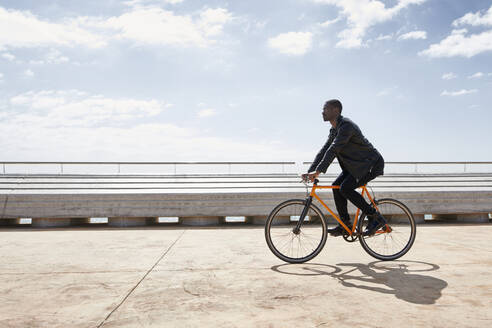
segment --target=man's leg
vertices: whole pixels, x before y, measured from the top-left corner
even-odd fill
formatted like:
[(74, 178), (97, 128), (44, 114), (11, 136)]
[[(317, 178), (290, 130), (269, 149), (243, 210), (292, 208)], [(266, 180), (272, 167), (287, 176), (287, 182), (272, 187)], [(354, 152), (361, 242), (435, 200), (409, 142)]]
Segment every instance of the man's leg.
[(358, 183), (358, 187), (365, 185), (370, 181), (374, 179), (379, 175), (383, 175), (384, 171), (384, 160), (381, 156), (379, 158), (369, 172), (365, 173), (367, 174), (360, 179), (359, 179)]
[(354, 190), (357, 188), (358, 184), (356, 180), (353, 176), (349, 175), (343, 180), (340, 186), (340, 190), (341, 194), (352, 202), (356, 206), (363, 211), (367, 215), (369, 219), (369, 223), (366, 230), (362, 233), (365, 235), (371, 235), (375, 233), (378, 229), (386, 224), (386, 221), (383, 216), (367, 203), (367, 201), (363, 198), (361, 194)]
[(340, 189), (339, 190), (342, 196), (349, 200), (366, 214), (371, 215), (375, 213), (375, 209), (368, 204), (366, 200), (362, 196), (362, 195), (355, 190), (358, 186), (357, 180), (352, 175), (348, 174), (345, 178), (340, 185)]
[[(347, 200), (341, 193), (339, 189), (332, 189), (334, 195), (334, 199), (335, 203), (340, 219), (348, 226), (350, 226), (350, 217), (348, 213), (347, 206)], [(334, 186), (340, 186), (348, 175), (349, 175), (348, 171), (343, 171), (332, 184)], [(340, 225), (338, 225), (334, 228), (328, 229), (328, 233), (332, 235), (337, 236), (341, 235), (345, 229)]]

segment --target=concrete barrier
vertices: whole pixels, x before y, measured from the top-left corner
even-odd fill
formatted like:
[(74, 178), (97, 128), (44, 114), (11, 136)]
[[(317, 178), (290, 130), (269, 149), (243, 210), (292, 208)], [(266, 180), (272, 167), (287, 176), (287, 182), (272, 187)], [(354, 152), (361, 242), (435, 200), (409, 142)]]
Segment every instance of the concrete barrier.
[[(169, 175), (155, 176), (103, 175), (99, 176), (77, 175), (0, 175), (0, 223), (4, 225), (14, 225), (19, 223), (18, 218), (33, 218), (32, 226), (45, 227), (89, 224), (89, 217), (109, 217), (108, 226), (133, 226), (157, 224), (157, 217), (181, 217), (180, 224), (197, 225), (223, 224), (225, 216), (245, 216), (247, 224), (263, 224), (273, 208), (287, 199), (305, 199), (306, 191), (296, 175), (288, 174), (225, 175)], [(444, 220), (452, 222), (489, 222), (489, 215), (492, 211), (492, 173), (476, 174), (447, 175), (433, 174), (389, 174), (371, 181), (371, 193), (377, 198), (397, 198), (409, 207), (418, 223), (424, 223), (424, 214), (432, 214), (433, 220)], [(331, 191), (320, 191), (319, 195), (332, 210), (336, 212)], [(329, 185), (336, 175), (324, 175), (321, 184)], [(329, 214), (316, 200), (315, 203), (333, 224)], [(353, 215), (356, 209), (349, 204), (349, 213)]]
[(147, 225), (149, 223), (155, 222), (155, 218), (139, 217), (108, 217), (108, 226), (121, 227), (126, 227), (143, 226)]
[(485, 223), (489, 222), (489, 214), (487, 213), (480, 213), (468, 214), (464, 213), (466, 214), (437, 214), (432, 215), (432, 221), (437, 221), (456, 222), (479, 223)]
[(49, 218), (44, 217), (42, 218), (32, 218), (32, 222), (31, 226), (34, 227), (45, 228), (64, 227), (71, 226), (72, 222), (72, 219), (70, 218), (57, 217)]
[[(0, 219), (10, 219), (23, 217), (42, 218), (80, 218), (84, 219), (90, 217), (123, 217), (127, 218), (140, 217), (179, 216), (179, 217), (210, 216), (267, 216), (276, 205), (283, 201), (293, 198), (302, 198), (306, 194), (298, 193), (254, 193), (182, 194), (111, 194), (91, 195), (83, 194), (79, 195), (55, 194), (14, 194), (10, 195), (7, 203), (4, 195), (0, 195), (0, 203), (5, 203)], [(440, 215), (452, 214), (469, 215), (492, 213), (492, 191), (480, 192), (469, 191), (457, 192), (423, 192), (378, 192), (376, 197), (381, 198), (389, 197), (398, 199), (408, 206), (413, 213), (417, 215), (429, 214)], [(322, 198), (332, 210), (336, 210), (331, 196)], [(324, 213), (329, 214), (323, 207), (315, 202)], [(352, 215), (356, 210), (349, 208)]]
[[(252, 224), (257, 225), (265, 225), (267, 220), (268, 216), (254, 216), (250, 218)], [(290, 216), (279, 216), (281, 217), (277, 217), (276, 220), (274, 220), (276, 224), (283, 224), (290, 223)]]
[(90, 220), (90, 218), (72, 218), (71, 221), (71, 225), (76, 226), (83, 225), (87, 225), (91, 223)]
[(216, 225), (220, 224), (223, 222), (223, 218), (218, 216), (193, 216), (191, 217), (180, 217), (180, 221), (182, 225), (195, 226), (199, 226)]
[(0, 219), (0, 226), (12, 226), (20, 224), (20, 219), (17, 219), (7, 218), (5, 219)]

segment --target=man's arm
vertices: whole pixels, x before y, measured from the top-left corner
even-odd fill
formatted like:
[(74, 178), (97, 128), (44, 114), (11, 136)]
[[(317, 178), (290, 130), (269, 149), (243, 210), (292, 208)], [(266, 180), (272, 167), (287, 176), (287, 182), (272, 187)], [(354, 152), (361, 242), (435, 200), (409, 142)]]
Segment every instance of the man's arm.
[(325, 173), (327, 169), (334, 159), (336, 155), (348, 142), (354, 133), (354, 130), (352, 125), (348, 123), (343, 123), (340, 127), (337, 136), (333, 142), (326, 151), (323, 158), (316, 168), (316, 171), (320, 172)]
[(334, 133), (330, 133), (328, 140), (326, 142), (322, 148), (318, 153), (315, 158), (312, 164), (308, 170), (308, 173), (314, 171), (315, 171), (325, 154), (327, 150), (335, 138), (334, 135)]
[(324, 156), (327, 150), (332, 143), (335, 138), (335, 131), (331, 129), (328, 139), (316, 156), (308, 171), (309, 172), (302, 175), (302, 179), (305, 181), (314, 181), (315, 177), (316, 179), (320, 173), (320, 172), (316, 170), (320, 162)]

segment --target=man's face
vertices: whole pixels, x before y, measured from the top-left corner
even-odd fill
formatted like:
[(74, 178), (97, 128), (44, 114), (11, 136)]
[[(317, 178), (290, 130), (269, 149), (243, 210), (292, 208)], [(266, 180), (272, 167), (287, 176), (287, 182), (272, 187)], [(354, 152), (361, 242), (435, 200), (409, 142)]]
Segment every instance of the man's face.
[(324, 121), (329, 121), (335, 118), (338, 114), (338, 110), (335, 108), (329, 105), (325, 105), (323, 109), (322, 115)]

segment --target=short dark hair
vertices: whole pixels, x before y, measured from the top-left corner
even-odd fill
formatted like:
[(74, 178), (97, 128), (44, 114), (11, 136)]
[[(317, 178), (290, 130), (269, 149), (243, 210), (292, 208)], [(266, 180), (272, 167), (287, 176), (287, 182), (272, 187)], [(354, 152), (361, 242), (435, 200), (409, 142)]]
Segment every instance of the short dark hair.
[(325, 105), (324, 105), (325, 107), (329, 105), (333, 107), (338, 108), (340, 113), (342, 112), (342, 104), (339, 100), (335, 99), (331, 99), (331, 100), (326, 101)]

